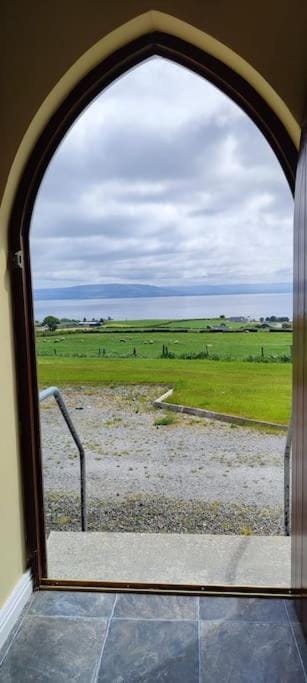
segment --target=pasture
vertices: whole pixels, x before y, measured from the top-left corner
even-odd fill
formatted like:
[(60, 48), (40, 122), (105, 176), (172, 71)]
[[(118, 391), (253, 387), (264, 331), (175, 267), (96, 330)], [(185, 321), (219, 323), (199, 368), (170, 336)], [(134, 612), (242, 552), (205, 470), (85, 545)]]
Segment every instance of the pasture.
[(116, 331), (111, 328), (102, 328), (97, 330), (69, 332), (59, 330), (55, 332), (37, 336), (37, 356), (56, 356), (100, 358), (127, 358), (135, 356), (141, 359), (156, 359), (166, 356), (181, 359), (190, 356), (194, 358), (198, 355), (205, 358), (216, 360), (271, 360), (290, 361), (292, 353), (292, 334), (287, 332), (274, 333), (261, 331), (253, 332), (202, 332), (197, 329), (183, 332), (178, 329), (159, 331), (158, 327), (147, 332), (143, 327), (139, 330), (131, 325)]
[(38, 371), (40, 386), (55, 384), (61, 387), (68, 385), (100, 385), (163, 384), (167, 387), (174, 387), (174, 393), (170, 400), (173, 402), (268, 421), (285, 424), (289, 421), (291, 402), (291, 364), (271, 363), (249, 363), (242, 361), (203, 361), (168, 359), (96, 359), (41, 357), (38, 361)]
[[(292, 332), (242, 331), (242, 325), (219, 319), (205, 320), (159, 320), (108, 322), (100, 328), (87, 331), (58, 329), (53, 333), (38, 331), (36, 337), (39, 381), (41, 385), (123, 384), (155, 384), (175, 388), (171, 402), (268, 421), (286, 424), (289, 420), (291, 403), (292, 343)], [(232, 332), (214, 332), (207, 328), (222, 323)]]

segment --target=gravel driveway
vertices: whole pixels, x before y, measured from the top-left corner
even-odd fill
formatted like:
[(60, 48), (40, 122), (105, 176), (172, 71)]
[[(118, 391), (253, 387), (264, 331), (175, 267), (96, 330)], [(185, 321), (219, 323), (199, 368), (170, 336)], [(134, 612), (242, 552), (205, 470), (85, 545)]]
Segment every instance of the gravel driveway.
[[(84, 445), (87, 459), (87, 486), (89, 502), (89, 528), (93, 530), (134, 531), (158, 531), (241, 534), (282, 534), (283, 468), (284, 433), (271, 433), (227, 424), (183, 414), (175, 415), (174, 423), (159, 426), (154, 423), (168, 413), (154, 409), (150, 402), (164, 392), (165, 387), (152, 386), (88, 387), (64, 387), (63, 394)], [(41, 419), (47, 528), (58, 529), (79, 529), (79, 467), (78, 454), (53, 398), (41, 404)]]

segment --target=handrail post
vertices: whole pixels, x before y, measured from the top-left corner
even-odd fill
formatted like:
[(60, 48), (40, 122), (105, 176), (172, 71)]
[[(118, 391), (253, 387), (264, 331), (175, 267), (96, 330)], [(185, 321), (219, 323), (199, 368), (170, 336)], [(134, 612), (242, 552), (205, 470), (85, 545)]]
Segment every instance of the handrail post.
[(284, 531), (286, 536), (290, 536), (290, 459), (292, 440), (292, 416), (289, 423), (289, 424), (284, 455)]
[(85, 452), (69, 413), (64, 400), (58, 388), (56, 387), (50, 387), (39, 392), (39, 398), (40, 402), (51, 396), (54, 397), (62, 415), (75, 443), (79, 451), (80, 465), (80, 488), (81, 510), (81, 525), (82, 531), (87, 531), (87, 506), (86, 483), (86, 469)]

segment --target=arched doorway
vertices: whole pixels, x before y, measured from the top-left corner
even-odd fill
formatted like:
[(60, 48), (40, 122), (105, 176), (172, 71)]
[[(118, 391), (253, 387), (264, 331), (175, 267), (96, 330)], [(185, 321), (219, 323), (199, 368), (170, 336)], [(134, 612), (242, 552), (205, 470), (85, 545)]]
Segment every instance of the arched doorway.
[[(283, 168), (291, 188), (294, 184), (296, 160), (296, 151), (290, 137), (278, 118), (259, 95), (243, 80), (221, 62), (184, 42), (164, 34), (149, 34), (114, 54), (86, 77), (68, 97), (50, 122), (35, 148), (23, 177), (16, 200), (12, 217), (11, 250), (16, 256), (12, 279), (14, 297), (16, 301), (15, 314), (17, 358), (20, 390), (20, 415), (22, 423), (32, 427), (29, 432), (22, 435), (22, 450), (26, 457), (25, 467), (30, 475), (27, 497), (29, 512), (29, 544), (31, 553), (38, 551), (37, 581), (46, 579), (45, 562), (45, 546), (42, 511), (39, 429), (36, 377), (33, 336), (32, 299), (28, 239), (30, 221), (33, 205), (40, 182), (46, 167), (54, 151), (73, 121), (91, 99), (117, 77), (141, 61), (152, 55), (160, 55), (176, 61), (205, 77), (216, 85), (238, 103), (255, 122), (269, 141)], [(19, 255), (21, 243), (23, 255)], [(34, 518), (36, 522), (35, 531), (33, 525)]]

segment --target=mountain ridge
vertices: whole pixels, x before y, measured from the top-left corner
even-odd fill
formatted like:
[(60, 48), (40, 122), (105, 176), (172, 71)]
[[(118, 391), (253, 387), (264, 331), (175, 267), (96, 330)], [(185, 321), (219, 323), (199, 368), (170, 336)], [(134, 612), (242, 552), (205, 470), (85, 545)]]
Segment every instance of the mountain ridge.
[(224, 295), (235, 294), (292, 293), (292, 283), (268, 283), (264, 284), (256, 283), (239, 283), (219, 285), (200, 285), (174, 286), (162, 287), (154, 285), (113, 283), (115, 284), (98, 284), (78, 285), (67, 287), (45, 288), (34, 290), (34, 300), (69, 300), (100, 299), (141, 298), (151, 298), (187, 296)]

